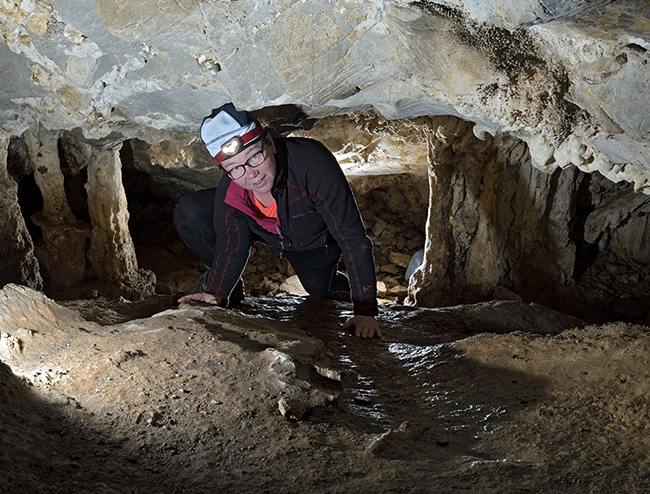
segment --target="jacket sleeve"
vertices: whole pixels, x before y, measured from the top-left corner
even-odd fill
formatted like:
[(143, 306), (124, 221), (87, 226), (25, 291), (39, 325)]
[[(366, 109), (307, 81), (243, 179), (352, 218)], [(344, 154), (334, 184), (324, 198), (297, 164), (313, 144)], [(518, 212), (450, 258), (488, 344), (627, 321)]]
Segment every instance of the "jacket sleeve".
[(207, 292), (212, 293), (224, 300), (228, 298), (243, 272), (247, 262), (252, 242), (252, 234), (248, 223), (243, 213), (228, 205), (224, 202), (230, 181), (225, 176), (220, 181), (215, 198), (214, 215), (214, 227), (216, 234), (215, 254), (213, 260), (207, 286)]
[(372, 241), (368, 238), (359, 210), (348, 181), (332, 153), (323, 145), (316, 141), (317, 149), (307, 171), (307, 185), (311, 196), (332, 235), (342, 251), (350, 282), (351, 294), (355, 315), (378, 315), (377, 299), (377, 286)]

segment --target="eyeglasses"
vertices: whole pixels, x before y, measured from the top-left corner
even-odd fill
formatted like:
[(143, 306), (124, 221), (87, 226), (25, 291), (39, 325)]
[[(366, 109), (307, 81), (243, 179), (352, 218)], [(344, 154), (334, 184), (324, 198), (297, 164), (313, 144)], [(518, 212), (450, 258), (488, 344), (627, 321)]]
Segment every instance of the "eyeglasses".
[(266, 140), (266, 135), (262, 139), (262, 145), (259, 151), (254, 154), (244, 163), (240, 165), (235, 166), (230, 170), (224, 170), (229, 177), (233, 180), (237, 180), (241, 178), (245, 175), (246, 171), (245, 167), (256, 168), (262, 164), (267, 158), (264, 148)]

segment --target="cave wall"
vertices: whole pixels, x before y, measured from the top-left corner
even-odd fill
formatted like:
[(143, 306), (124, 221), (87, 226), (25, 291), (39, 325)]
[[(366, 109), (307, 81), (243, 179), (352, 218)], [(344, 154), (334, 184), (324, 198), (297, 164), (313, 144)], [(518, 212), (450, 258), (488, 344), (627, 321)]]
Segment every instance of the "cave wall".
[(522, 292), (536, 291), (540, 294), (552, 292), (554, 286), (572, 283), (575, 258), (575, 248), (570, 231), (579, 176), (575, 168), (548, 174), (532, 167), (527, 147), (523, 142), (509, 138), (479, 140), (472, 133), (467, 122), (450, 117), (433, 122), (428, 133), (431, 194), (424, 268), (416, 276), (413, 296), (418, 305), (449, 305), (459, 301), (469, 302), (491, 297), (496, 287), (503, 286)]
[[(156, 283), (152, 272), (139, 266), (131, 232), (122, 175), (122, 158), (151, 177), (151, 190), (176, 200), (185, 192), (217, 183), (218, 177), (196, 135), (199, 122), (212, 108), (231, 100), (281, 131), (320, 138), (335, 152), (349, 178), (404, 173), (430, 181), (425, 264), (411, 283), (411, 301), (426, 306), (481, 300), (510, 292), (527, 300), (586, 307), (600, 304), (643, 319), (648, 309), (644, 296), (647, 260), (648, 125), (647, 112), (649, 6), (639, 2), (537, 2), (409, 1), (259, 2), (147, 1), (129, 5), (113, 1), (4, 1), (0, 18), (3, 89), (0, 95), (0, 162), (5, 162), (11, 145), (19, 136), (25, 157), (13, 152), (8, 161), (22, 160), (23, 171), (0, 172), (3, 202), (2, 279), (42, 287), (44, 275), (62, 291), (93, 275), (130, 298), (148, 296)], [(21, 177), (33, 181), (43, 203), (37, 212), (27, 212), (18, 195), (26, 187)], [(375, 212), (367, 211), (369, 231), (382, 229)], [(379, 256), (387, 259), (390, 248), (377, 236)]]
[[(40, 273), (38, 261), (34, 253), (34, 246), (18, 204), (18, 187), (16, 181), (10, 176), (7, 166), (0, 166), (0, 188), (4, 191), (0, 196), (0, 245), (0, 257), (2, 261), (0, 265), (0, 285), (4, 285), (10, 282), (20, 283), (36, 289), (42, 289), (42, 279)], [(7, 163), (7, 156), (9, 144), (9, 137), (0, 138), (0, 163)]]
[[(8, 145), (4, 150), (5, 163), (14, 162), (10, 176), (7, 165), (3, 168), (8, 195), (4, 195), (7, 204), (1, 213), (6, 226), (3, 230), (7, 237), (1, 244), (7, 252), (2, 265), (7, 272), (2, 284), (12, 282), (43, 288), (43, 276), (47, 279), (49, 293), (64, 297), (68, 293), (80, 294), (79, 289), (90, 278), (96, 278), (101, 284), (103, 293), (108, 296), (123, 296), (129, 299), (142, 299), (152, 294), (155, 281), (153, 273), (140, 269), (128, 224), (129, 214), (121, 170), (120, 147), (104, 148), (93, 146), (69, 134), (61, 138), (51, 133), (38, 136), (27, 130), (22, 137), (25, 152), (14, 152), (10, 160), (7, 159)], [(42, 201), (41, 207), (31, 214), (29, 204), (36, 192), (20, 200), (16, 191), (27, 178), (33, 178)], [(75, 192), (66, 186), (66, 175), (78, 175), (81, 168), (85, 173)], [(70, 201), (79, 201), (79, 188), (83, 188), (82, 204), (75, 206), (77, 215), (70, 205)], [(30, 222), (37, 227), (33, 234), (29, 232), (25, 222)]]
[[(591, 321), (602, 321), (613, 318), (637, 321), (648, 320), (650, 274), (647, 243), (650, 197), (635, 191), (633, 184), (614, 183), (599, 173), (586, 173), (573, 166), (547, 173), (534, 167), (527, 143), (508, 135), (475, 137), (471, 122), (453, 117), (421, 117), (416, 119), (389, 121), (367, 111), (355, 114), (324, 119), (303, 135), (317, 138), (328, 144), (350, 176), (354, 177), (370, 162), (375, 169), (389, 169), (388, 163), (400, 162), (405, 172), (417, 179), (428, 179), (430, 191), (419, 195), (428, 201), (425, 263), (410, 284), (410, 302), (425, 306), (443, 306), (502, 298), (514, 298), (544, 304)], [(376, 205), (361, 210), (372, 217), (382, 206)], [(366, 188), (356, 190), (363, 207)], [(410, 204), (416, 204), (418, 199), (410, 196)], [(412, 217), (418, 217), (414, 206)], [(395, 243), (387, 248), (398, 249)]]
[[(401, 302), (408, 295), (408, 303), (432, 307), (506, 298), (537, 302), (589, 320), (600, 321), (613, 318), (642, 321), (648, 317), (648, 247), (650, 198), (624, 183), (615, 184), (599, 174), (587, 174), (572, 166), (549, 174), (533, 167), (528, 145), (509, 135), (475, 137), (471, 123), (456, 117), (420, 117), (416, 119), (389, 121), (371, 111), (322, 119), (309, 130), (295, 133), (323, 140), (347, 170), (369, 234), (374, 243), (382, 296)], [(94, 148), (70, 132), (57, 142), (44, 143), (25, 133), (24, 174), (31, 172), (44, 196), (50, 197), (36, 213), (24, 218), (16, 193), (4, 216), (15, 222), (34, 221), (41, 229), (41, 237), (33, 241), (24, 227), (26, 241), (38, 247), (22, 254), (34, 261), (36, 268), (28, 274), (8, 276), (8, 281), (42, 284), (43, 269), (49, 293), (64, 293), (66, 288), (84, 287), (80, 295), (87, 295), (94, 279), (100, 294), (142, 299), (156, 292), (173, 294), (173, 283), (168, 282), (169, 270), (190, 268), (192, 261), (171, 228), (171, 207), (184, 192), (216, 184), (219, 174), (203, 160), (204, 148), (180, 147), (165, 141), (153, 146), (134, 139), (120, 148)], [(245, 275), (249, 295), (282, 294), (282, 283), (294, 273), (275, 253), (256, 247)], [(403, 273), (410, 257), (423, 246), (427, 250), (423, 264), (408, 284)], [(406, 173), (364, 175), (362, 167), (371, 162), (376, 169), (389, 169), (398, 159)], [(82, 189), (85, 193), (85, 213), (69, 206)], [(84, 179), (72, 188), (64, 182), (85, 169)], [(167, 210), (166, 226), (156, 217), (161, 207)], [(198, 260), (191, 269), (194, 279), (201, 273)], [(195, 169), (189, 174), (187, 163), (194, 163)], [(157, 206), (155, 196), (166, 199)], [(12, 161), (20, 159), (13, 150)]]
[(74, 287), (84, 281), (86, 261), (86, 244), (90, 234), (88, 225), (77, 220), (70, 208), (65, 190), (65, 179), (59, 159), (59, 137), (53, 133), (37, 135), (28, 130), (23, 135), (35, 181), (43, 201), (43, 208), (25, 218), (31, 221), (40, 229), (44, 247), (38, 256), (40, 263), (54, 289), (64, 289)]

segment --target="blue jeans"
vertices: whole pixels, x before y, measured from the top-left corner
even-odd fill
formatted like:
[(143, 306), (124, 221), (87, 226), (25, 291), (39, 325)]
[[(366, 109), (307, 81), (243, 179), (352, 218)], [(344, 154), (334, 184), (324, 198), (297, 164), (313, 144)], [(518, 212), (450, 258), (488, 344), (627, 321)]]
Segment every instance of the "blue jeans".
[[(346, 275), (337, 270), (342, 251), (337, 244), (333, 243), (313, 250), (305, 251), (288, 251), (284, 252), (306, 291), (311, 295), (349, 301), (350, 297), (349, 281)], [(211, 266), (215, 253), (216, 238), (220, 232), (215, 231), (214, 212), (214, 200), (217, 188), (211, 188), (187, 194), (182, 197), (174, 209), (174, 223), (179, 236), (188, 247), (199, 256), (206, 266)]]

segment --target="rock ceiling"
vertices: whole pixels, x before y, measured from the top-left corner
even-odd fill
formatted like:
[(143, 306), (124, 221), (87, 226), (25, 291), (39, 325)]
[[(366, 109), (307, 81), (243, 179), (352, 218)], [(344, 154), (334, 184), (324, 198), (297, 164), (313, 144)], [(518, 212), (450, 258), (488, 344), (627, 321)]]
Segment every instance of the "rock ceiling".
[(437, 1), (239, 1), (162, 0), (134, 2), (74, 0), (4, 0), (0, 14), (2, 87), (0, 94), (0, 132), (6, 137), (37, 128), (42, 140), (63, 130), (81, 129), (86, 138), (107, 146), (134, 136), (151, 143), (165, 139), (185, 144), (195, 139), (198, 122), (211, 109), (229, 100), (248, 110), (294, 107), (306, 117), (315, 118), (373, 108), (387, 119), (406, 119), (424, 115), (453, 115), (474, 123), (476, 135), (503, 133), (517, 136), (529, 145), (534, 166), (547, 172), (573, 164), (585, 172), (598, 171), (613, 181), (633, 182), (637, 191), (650, 192), (647, 101), (650, 10), (647, 2), (573, 0), (568, 2), (526, 0), (485, 2), (455, 0)]

